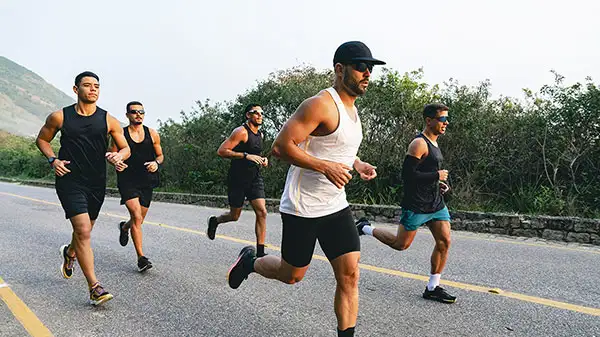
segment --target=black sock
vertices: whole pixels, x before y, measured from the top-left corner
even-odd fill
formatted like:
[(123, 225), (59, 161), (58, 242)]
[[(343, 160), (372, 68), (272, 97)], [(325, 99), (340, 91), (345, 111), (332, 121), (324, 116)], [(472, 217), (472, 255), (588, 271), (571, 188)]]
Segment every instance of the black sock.
[(264, 244), (257, 244), (257, 257), (261, 257), (265, 255), (264, 250), (265, 247)]
[(345, 330), (340, 330), (339, 328), (337, 329), (338, 337), (354, 337), (355, 327), (350, 327), (352, 328), (348, 328)]

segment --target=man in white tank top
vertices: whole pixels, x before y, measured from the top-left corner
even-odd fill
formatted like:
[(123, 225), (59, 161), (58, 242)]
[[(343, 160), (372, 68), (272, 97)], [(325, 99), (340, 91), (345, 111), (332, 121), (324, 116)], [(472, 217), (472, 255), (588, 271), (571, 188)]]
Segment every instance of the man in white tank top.
[(317, 240), (333, 267), (337, 283), (334, 305), (338, 323), (338, 336), (353, 336), (358, 312), (358, 288), (360, 248), (360, 241), (347, 200), (344, 187), (352, 177), (349, 172), (354, 168), (363, 180), (370, 180), (376, 177), (375, 167), (360, 160), (356, 155), (362, 139), (362, 130), (359, 116), (354, 105), (356, 98), (366, 92), (373, 66), (385, 63), (372, 57), (369, 48), (361, 42), (351, 41), (343, 44), (337, 49), (334, 56), (335, 82), (333, 86), (304, 101), (283, 127), (273, 145), (272, 153), (291, 163), (280, 205), (283, 226), (282, 257), (268, 255), (257, 259), (253, 246), (244, 247), (227, 275), (230, 287), (236, 289), (250, 273), (255, 272), (267, 278), (276, 279), (288, 284), (293, 284), (302, 280), (309, 266)]

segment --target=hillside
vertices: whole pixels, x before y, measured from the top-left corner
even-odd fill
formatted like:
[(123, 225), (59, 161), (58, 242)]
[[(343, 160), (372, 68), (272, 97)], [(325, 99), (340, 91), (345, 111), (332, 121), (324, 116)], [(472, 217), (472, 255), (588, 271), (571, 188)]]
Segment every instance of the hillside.
[(0, 55), (0, 129), (15, 134), (27, 136), (32, 136), (37, 134), (45, 118), (49, 113), (62, 107), (73, 103), (75, 100), (45, 81), (45, 80), (35, 73)]

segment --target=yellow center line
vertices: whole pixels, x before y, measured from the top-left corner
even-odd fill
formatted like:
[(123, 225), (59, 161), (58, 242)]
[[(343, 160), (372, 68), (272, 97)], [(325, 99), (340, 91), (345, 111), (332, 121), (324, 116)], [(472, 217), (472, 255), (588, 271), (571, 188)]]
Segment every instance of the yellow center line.
[[(441, 280), (439, 283), (452, 287), (461, 289), (500, 296), (562, 309), (586, 314), (596, 316), (600, 316), (600, 308), (596, 308), (577, 305), (518, 293), (510, 292), (506, 292), (500, 289), (446, 280)], [(409, 273), (391, 269), (360, 263), (359, 266), (362, 269), (384, 274), (410, 279), (425, 281), (429, 280), (428, 276)], [(186, 228), (148, 221), (143, 222), (147, 224), (189, 233), (205, 236), (206, 234), (202, 231)], [(254, 245), (254, 242), (224, 235), (216, 235), (217, 238), (239, 243), (250, 245)], [(60, 206), (60, 204), (46, 201), (3, 192), (0, 193), (33, 201), (56, 205)], [(129, 217), (111, 213), (103, 212), (101, 213), (107, 216), (122, 219), (129, 219)], [(329, 261), (325, 256), (314, 254), (312, 258), (323, 261)], [(281, 248), (275, 245), (265, 244), (265, 247), (280, 252)]]
[(26, 305), (10, 288), (0, 277), (0, 296), (16, 318), (30, 335), (34, 337), (49, 336), (53, 336), (49, 330)]

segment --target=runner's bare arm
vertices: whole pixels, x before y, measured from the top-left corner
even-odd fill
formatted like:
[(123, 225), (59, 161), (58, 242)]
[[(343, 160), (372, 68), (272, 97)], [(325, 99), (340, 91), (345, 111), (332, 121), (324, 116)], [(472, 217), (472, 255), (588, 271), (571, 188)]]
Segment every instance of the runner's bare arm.
[(236, 159), (243, 159), (244, 153), (232, 151), (238, 144), (242, 142), (246, 142), (248, 138), (248, 134), (246, 130), (242, 125), (233, 130), (230, 136), (226, 139), (223, 142), (218, 149), (217, 152), (218, 155), (223, 158)]
[(306, 100), (300, 105), (296, 111), (284, 125), (274, 141), (272, 148), (272, 154), (296, 166), (324, 173), (326, 162), (310, 155), (297, 146), (307, 139), (328, 117), (326, 112), (329, 108), (326, 101), (322, 97), (316, 96)]
[(111, 164), (115, 164), (116, 162), (120, 162), (126, 160), (130, 155), (130, 149), (126, 140), (124, 136), (123, 129), (120, 124), (118, 120), (109, 114), (107, 117), (108, 125), (108, 131), (112, 138), (118, 150), (114, 152), (107, 154), (107, 158)]
[(320, 159), (310, 155), (297, 145), (304, 141), (322, 125), (327, 124), (332, 124), (337, 125), (337, 114), (332, 113), (326, 99), (322, 96), (315, 96), (304, 101), (297, 110), (285, 124), (272, 145), (272, 154), (296, 166), (316, 171), (325, 175), (330, 182), (340, 189), (348, 183), (352, 176), (349, 172), (352, 168), (344, 164)]
[(61, 109), (52, 113), (48, 116), (44, 124), (40, 130), (36, 140), (36, 144), (38, 148), (46, 158), (56, 157), (54, 152), (50, 143), (53, 139), (62, 126), (63, 122), (63, 114)]
[(428, 150), (426, 141), (422, 138), (415, 138), (409, 145), (407, 152), (407, 155), (414, 157), (420, 160), (423, 156), (427, 156), (428, 154)]
[(164, 156), (162, 148), (160, 142), (160, 136), (156, 130), (149, 128), (151, 136), (153, 141), (153, 145), (156, 156), (156, 160), (159, 164), (163, 164), (164, 162)]
[(117, 147), (111, 135), (110, 140), (110, 142), (108, 147), (108, 151), (111, 152), (117, 152)]
[(155, 151), (156, 158), (154, 161), (146, 162), (144, 164), (149, 172), (156, 172), (158, 169), (160, 163), (161, 165), (164, 161), (164, 157), (160, 143), (160, 137), (158, 133), (153, 129), (149, 128), (150, 134), (152, 139), (154, 151)]

